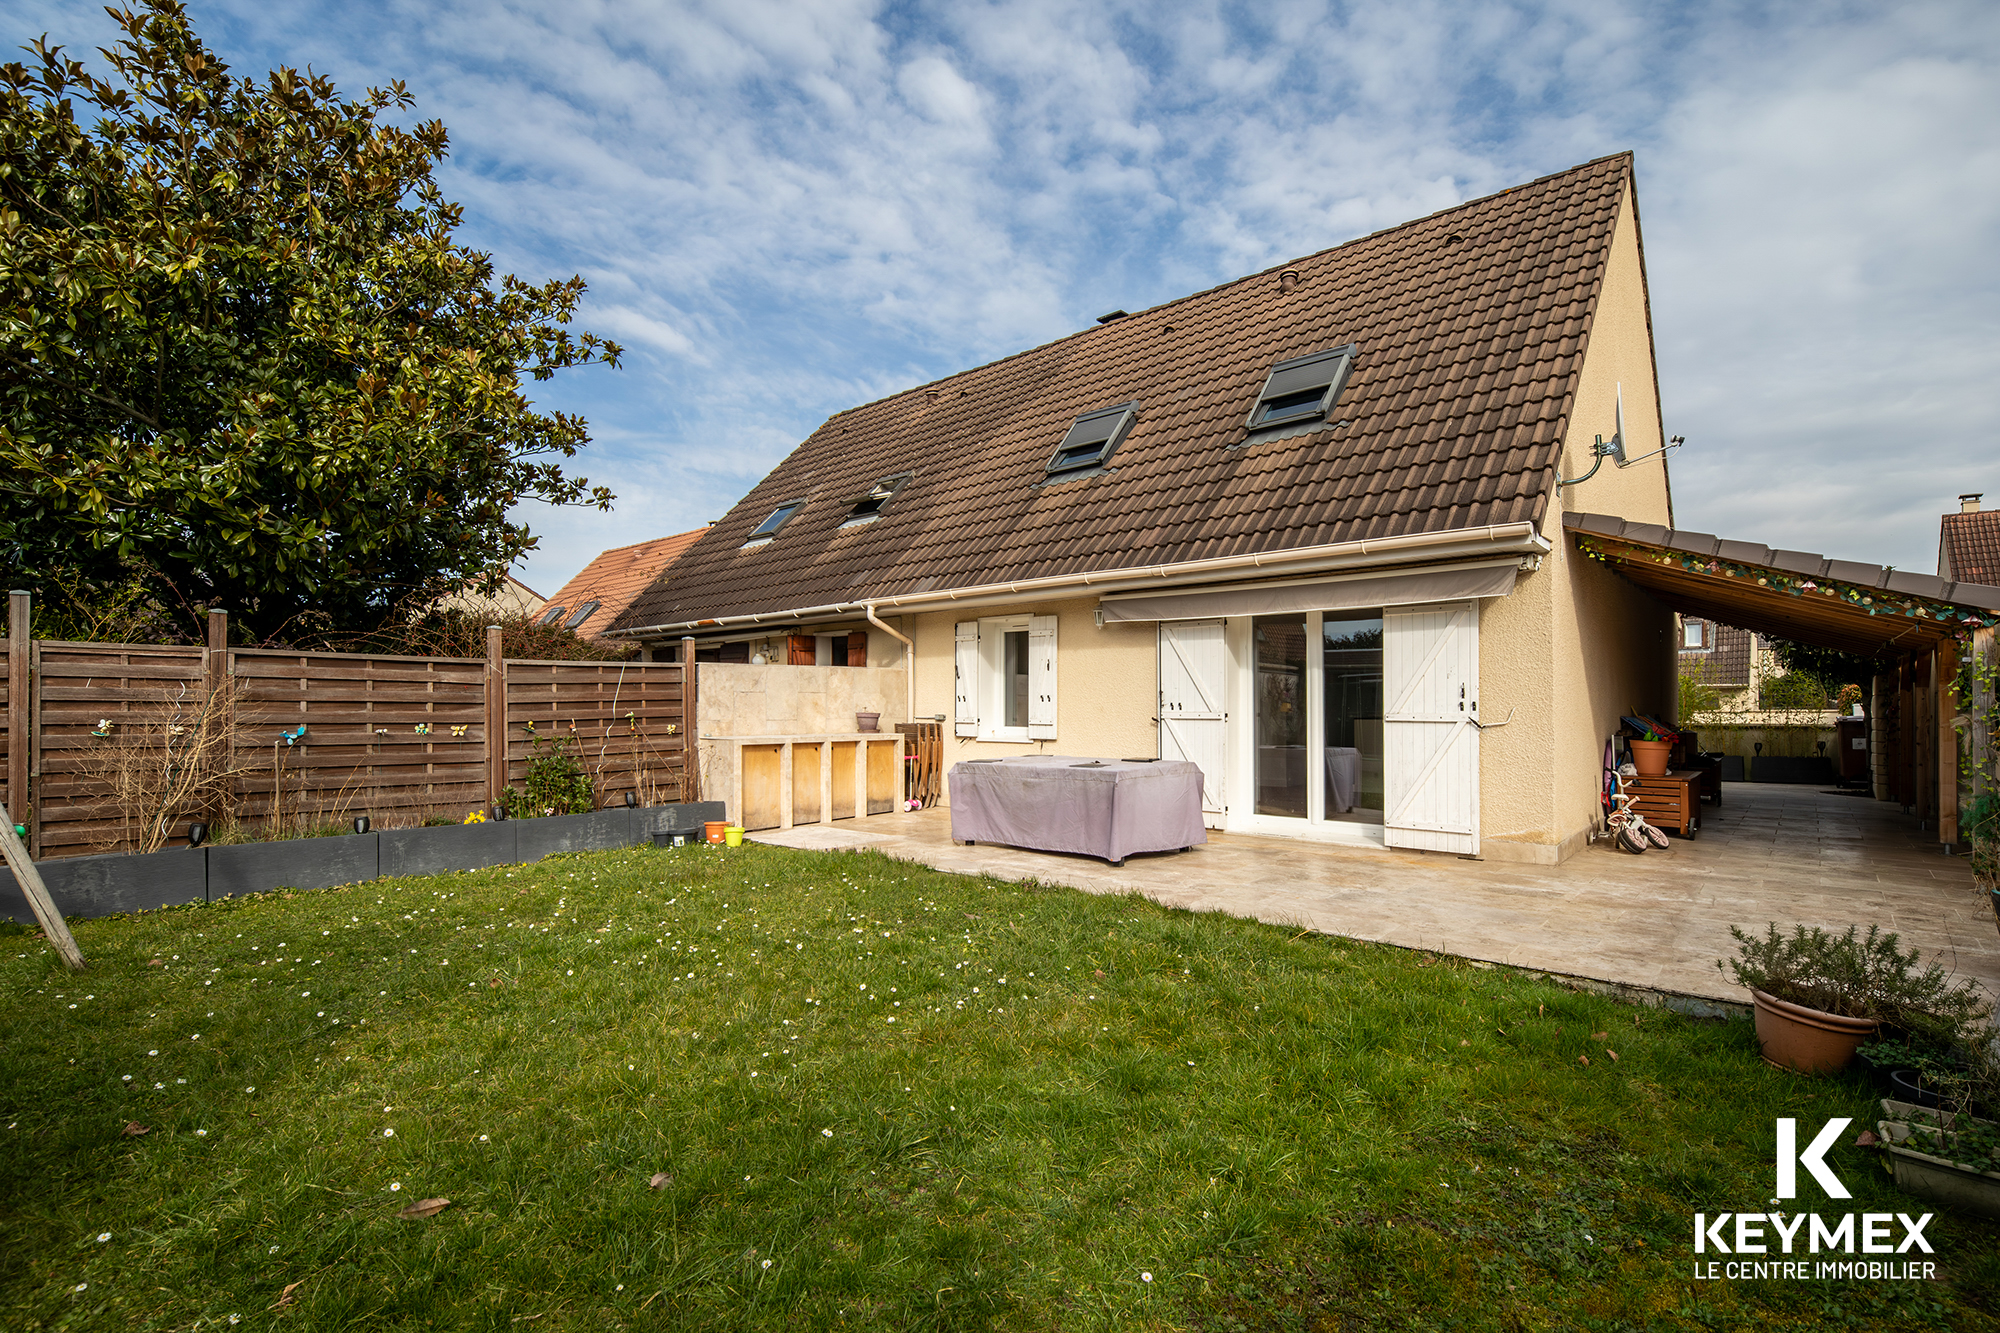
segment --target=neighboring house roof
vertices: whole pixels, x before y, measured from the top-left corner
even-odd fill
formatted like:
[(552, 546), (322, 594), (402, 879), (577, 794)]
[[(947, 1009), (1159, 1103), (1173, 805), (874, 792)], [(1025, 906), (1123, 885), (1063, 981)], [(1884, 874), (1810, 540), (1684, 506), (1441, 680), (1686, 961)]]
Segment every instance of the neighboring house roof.
[[(1339, 542), (1542, 520), (1620, 206), (1632, 178), (1632, 156), (1622, 153), (1344, 244), (830, 418), (683, 556), (671, 581), (640, 596), (616, 628), (635, 629), (1047, 577), (1264, 553)], [(1273, 363), (1351, 343), (1360, 349), (1329, 426), (1237, 449)], [(1079, 415), (1134, 401), (1138, 416), (1102, 473), (1044, 484), (1044, 467)], [(874, 521), (842, 529), (853, 503), (883, 479), (912, 473)], [(772, 540), (744, 550), (745, 539), (783, 503), (807, 501)]]
[(1971, 511), (1942, 515), (1938, 577), (1948, 581), (2000, 586), (2000, 510)]
[(1751, 645), (1752, 635), (1748, 630), (1708, 621), (1709, 647), (1700, 649), (1682, 649), (1678, 655), (1683, 672), (1698, 671), (1703, 682), (1709, 686), (1726, 689), (1747, 686), (1750, 682)]
[(586, 639), (598, 640), (640, 593), (649, 587), (708, 529), (704, 528), (604, 551), (546, 601), (548, 606), (564, 608), (561, 621), (567, 625), (591, 600), (600, 604), (574, 628)]
[(540, 594), (508, 573), (500, 590), (489, 595), (469, 585), (438, 599), (434, 604), (435, 608), (461, 610), (477, 615), (533, 615), (543, 607), (544, 601)]

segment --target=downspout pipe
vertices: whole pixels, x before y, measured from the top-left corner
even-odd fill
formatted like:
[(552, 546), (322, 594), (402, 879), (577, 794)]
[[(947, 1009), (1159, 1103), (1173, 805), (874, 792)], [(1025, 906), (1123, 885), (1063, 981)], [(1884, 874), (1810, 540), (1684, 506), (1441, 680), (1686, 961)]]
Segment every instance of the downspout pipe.
[(914, 671), (915, 665), (913, 641), (877, 617), (874, 603), (865, 603), (864, 610), (868, 621), (904, 644), (906, 648), (905, 661), (906, 691), (906, 720), (913, 725), (916, 721), (914, 710)]

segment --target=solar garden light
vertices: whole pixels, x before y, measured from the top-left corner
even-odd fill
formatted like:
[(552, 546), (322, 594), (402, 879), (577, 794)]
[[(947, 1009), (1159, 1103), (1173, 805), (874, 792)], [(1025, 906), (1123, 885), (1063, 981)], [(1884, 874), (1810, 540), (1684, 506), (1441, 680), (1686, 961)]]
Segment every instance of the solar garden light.
[(371, 827), (371, 818), (366, 815), (355, 816), (352, 822), (353, 831), (357, 834), (365, 834), (369, 832)]
[(636, 792), (632, 791), (627, 791), (624, 795), (624, 804), (628, 809), (638, 807), (638, 802)]
[(209, 830), (207, 823), (195, 822), (188, 825), (187, 840), (189, 848), (196, 848), (200, 846), (206, 841)]

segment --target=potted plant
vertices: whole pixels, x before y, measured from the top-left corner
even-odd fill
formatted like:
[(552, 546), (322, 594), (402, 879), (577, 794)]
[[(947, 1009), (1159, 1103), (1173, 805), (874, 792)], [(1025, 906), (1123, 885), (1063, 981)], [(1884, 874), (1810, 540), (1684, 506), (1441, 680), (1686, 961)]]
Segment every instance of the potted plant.
[[(1886, 1154), (1897, 1186), (1901, 1191), (2000, 1218), (2000, 1124), (1976, 1117), (1972, 1109), (1931, 1108), (1892, 1098), (1883, 1098), (1879, 1145)], [(1991, 1031), (1978, 1034), (1967, 1028), (1973, 1040), (1962, 1076), (1966, 1104), (1983, 1110), (2000, 1101), (2000, 1054), (1993, 1049)]]
[(1764, 1058), (1774, 1065), (1808, 1073), (1832, 1073), (1848, 1065), (1861, 1041), (1876, 1032), (1945, 1046), (1990, 1010), (1976, 982), (1953, 984), (1939, 963), (1919, 971), (1920, 951), (1901, 951), (1898, 936), (1871, 925), (1865, 937), (1851, 924), (1841, 936), (1799, 925), (1787, 936), (1772, 922), (1763, 937), (1751, 936), (1732, 926), (1740, 956), (1726, 965), (1736, 982), (1753, 992), (1757, 1035)]
[(1976, 887), (1989, 901), (1995, 913), (1996, 926), (2000, 926), (2000, 821), (1990, 816), (1974, 826), (1970, 836), (1970, 850), (1969, 857)]

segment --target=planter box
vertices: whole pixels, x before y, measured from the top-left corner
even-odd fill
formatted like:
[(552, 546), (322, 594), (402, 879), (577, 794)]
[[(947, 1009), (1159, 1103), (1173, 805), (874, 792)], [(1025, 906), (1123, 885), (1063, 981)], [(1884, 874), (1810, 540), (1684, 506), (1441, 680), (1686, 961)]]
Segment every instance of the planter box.
[(1749, 764), (1751, 781), (1765, 783), (1794, 784), (1832, 784), (1837, 780), (1831, 762), (1820, 756), (1760, 756), (1753, 757)]
[(208, 847), (208, 900), (284, 888), (314, 890), (372, 879), (378, 875), (378, 843), (381, 835), (370, 833)]
[[(58, 910), (66, 917), (92, 917), (207, 901), (207, 849), (181, 848), (140, 855), (114, 854), (54, 859), (35, 864)], [(0, 864), (0, 903), (8, 919), (33, 924), (34, 915), (8, 868)]]
[[(65, 917), (94, 917), (285, 888), (311, 890), (387, 876), (416, 876), (536, 860), (556, 852), (618, 849), (651, 842), (653, 832), (680, 829), (699, 831), (704, 821), (725, 819), (724, 802), (700, 802), (631, 809), (620, 807), (579, 815), (392, 830), (375, 833), (163, 851), (144, 855), (118, 854), (55, 859), (36, 863), (50, 894)], [(0, 917), (33, 924), (33, 913), (5, 866), (0, 864)]]
[(637, 811), (632, 840), (637, 844), (649, 841), (653, 833), (675, 830), (694, 830), (698, 833), (706, 822), (726, 820), (726, 803), (719, 801), (673, 804), (642, 808)]
[(1956, 1113), (1928, 1111), (1912, 1104), (1885, 1098), (1880, 1102), (1885, 1118), (1877, 1123), (1883, 1150), (1890, 1156), (1896, 1187), (1904, 1193), (2000, 1219), (2000, 1173), (1982, 1172), (1907, 1146), (1911, 1138), (1911, 1120), (1937, 1123), (1949, 1130), (1957, 1118)]
[(378, 835), (381, 847), (377, 872), (384, 877), (426, 875), (451, 870), (479, 869), (518, 861), (516, 829), (525, 821), (510, 820), (489, 822), (384, 831)]
[(529, 863), (555, 853), (619, 849), (633, 845), (634, 812), (622, 806), (590, 813), (511, 820), (517, 830), (518, 860)]

